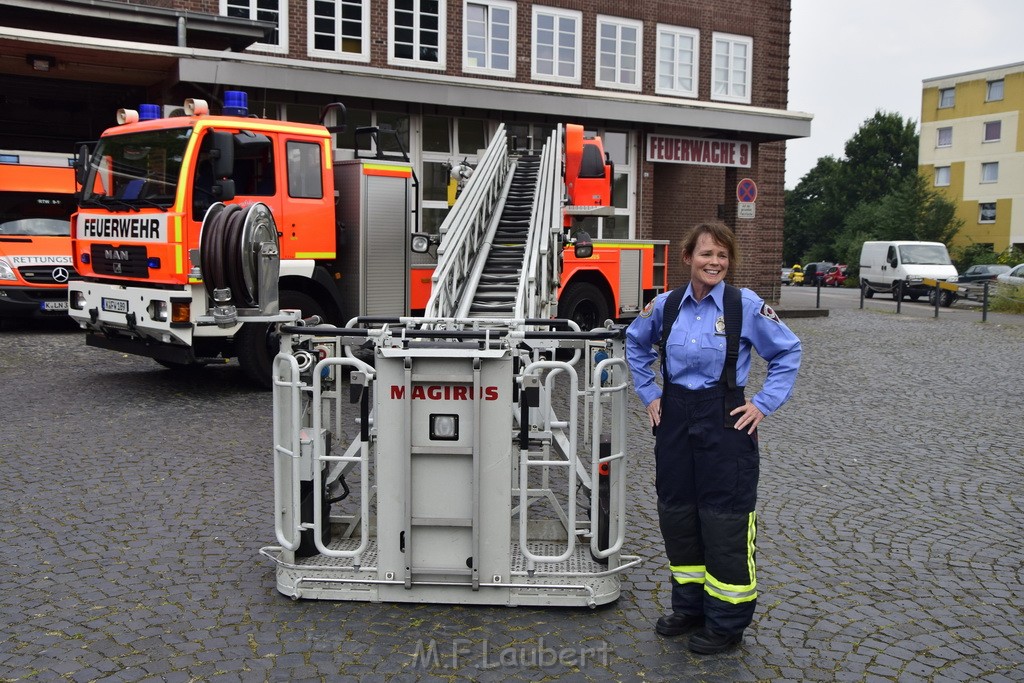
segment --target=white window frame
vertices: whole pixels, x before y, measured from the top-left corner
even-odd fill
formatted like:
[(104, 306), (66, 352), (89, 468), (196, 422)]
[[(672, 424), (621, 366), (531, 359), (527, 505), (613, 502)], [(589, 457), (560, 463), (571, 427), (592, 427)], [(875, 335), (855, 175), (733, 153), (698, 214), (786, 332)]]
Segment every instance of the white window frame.
[[(699, 73), (700, 31), (696, 29), (663, 24), (657, 24), (655, 90), (657, 94), (680, 97), (694, 98), (698, 97)], [(680, 61), (679, 39), (687, 38), (692, 40), (693, 45), (689, 67), (691, 71), (689, 76), (691, 84), (689, 89), (679, 87), (680, 68), (687, 66)], [(667, 49), (672, 49), (671, 65), (672, 69), (672, 74), (664, 74), (662, 52)], [(662, 76), (671, 76), (673, 82), (672, 86), (662, 86)], [(665, 45), (669, 38), (673, 41), (671, 46)]]
[(985, 184), (997, 183), (999, 178), (999, 162), (982, 162), (981, 165), (980, 183)]
[[(421, 60), (415, 57), (410, 59), (396, 57), (395, 52), (395, 13), (396, 15), (395, 0), (388, 0), (388, 65), (405, 66), (442, 71), (446, 69), (446, 55), (447, 33), (446, 14), (447, 4), (445, 0), (438, 0), (438, 31), (437, 42), (438, 58), (437, 62)], [(414, 55), (418, 52), (420, 46), (419, 25), (422, 13), (420, 9), (422, 0), (411, 0), (414, 6), (415, 24), (414, 29)]]
[[(753, 59), (753, 37), (743, 36), (725, 33), (713, 32), (712, 38), (711, 91), (710, 96), (712, 100), (747, 104), (751, 102)], [(742, 83), (733, 78), (738, 70), (735, 65), (736, 55), (736, 47), (742, 45), (746, 50), (746, 69), (742, 72), (744, 77)], [(725, 68), (727, 72), (727, 79), (723, 81), (719, 78), (721, 67), (719, 63), (720, 51), (723, 45), (728, 45), (728, 53), (724, 55), (728, 62)], [(745, 95), (739, 95), (734, 92), (738, 85), (742, 85)], [(727, 92), (723, 94), (718, 91), (718, 85), (724, 82)]]
[[(955, 107), (956, 94), (955, 87), (951, 87), (947, 88), (939, 88), (938, 108), (941, 109), (951, 108)], [(949, 98), (948, 102), (944, 101), (947, 94), (949, 94)]]
[[(464, 0), (463, 7), (463, 72), (496, 76), (514, 77), (516, 69), (517, 17), (517, 8), (516, 3), (503, 0)], [(478, 5), (486, 8), (485, 29), (486, 52), (487, 66), (470, 65), (469, 45), (469, 5)], [(508, 39), (508, 67), (503, 69), (493, 67), (492, 62), (494, 55), (492, 48), (493, 32), (492, 13), (494, 9), (506, 10), (509, 14)]]
[(950, 186), (951, 178), (951, 166), (936, 166), (935, 169), (934, 182), (934, 186), (939, 187), (946, 187)]
[[(581, 85), (581, 65), (582, 13), (578, 11), (534, 5), (532, 9), (532, 41), (531, 78), (535, 80), (576, 85)], [(538, 69), (539, 54), (538, 19), (540, 15), (549, 16), (553, 19), (554, 42), (550, 46), (552, 50), (552, 74), (541, 73)], [(573, 72), (571, 76), (563, 76), (559, 74), (559, 66), (568, 63), (568, 60), (561, 60), (559, 56), (561, 50), (569, 48), (561, 46), (560, 36), (568, 34), (560, 30), (562, 21), (572, 21), (574, 27), (571, 35), (573, 43), (572, 49), (573, 55), (572, 62)]]
[[(936, 148), (947, 148), (952, 147), (953, 130), (951, 126), (944, 126), (936, 129)], [(949, 139), (948, 144), (942, 144), (942, 137), (943, 131), (949, 131)]]
[[(643, 68), (642, 62), (643, 50), (643, 21), (598, 14), (596, 19), (595, 58), (595, 86), (635, 92), (640, 92), (642, 88)], [(615, 27), (614, 80), (602, 79), (602, 29), (606, 26)], [(636, 31), (635, 50), (635, 65), (633, 69), (635, 76), (635, 83), (622, 82), (622, 77), (625, 70), (623, 50), (623, 37), (622, 33), (624, 29)]]
[[(370, 0), (319, 0), (323, 2), (330, 2), (334, 8), (334, 14), (333, 18), (335, 30), (333, 37), (335, 49), (329, 50), (315, 48), (316, 36), (316, 18), (314, 14), (317, 1), (311, 0), (307, 3), (307, 43), (309, 56), (357, 62), (370, 62)], [(345, 5), (360, 5), (362, 13), (360, 39), (362, 48), (360, 52), (345, 52), (341, 48), (343, 18), (342, 10)]]
[[(995, 223), (996, 221), (996, 216), (997, 206), (996, 202), (978, 202), (979, 210), (978, 223), (986, 224)], [(990, 219), (985, 219), (982, 214), (983, 208), (981, 207), (991, 205), (993, 208), (993, 217)]]
[[(986, 102), (1001, 101), (1004, 99), (1004, 87), (1005, 89), (1004, 79), (993, 79), (995, 80), (988, 81), (986, 87)], [(993, 91), (998, 83), (998, 97), (993, 97)]]
[[(289, 29), (288, 25), (289, 7), (289, 0), (279, 0), (277, 28), (278, 43), (264, 43), (260, 42), (250, 45), (246, 50), (253, 50), (283, 54), (288, 54), (288, 43)], [(239, 0), (239, 2), (247, 2), (250, 20), (259, 20), (258, 0)], [(219, 0), (219, 8), (221, 16), (228, 16), (228, 0)]]
[[(983, 122), (983, 143), (999, 142), (1001, 139), (1001, 119), (990, 121)], [(996, 137), (988, 137), (989, 133), (989, 126), (995, 124), (998, 128)]]

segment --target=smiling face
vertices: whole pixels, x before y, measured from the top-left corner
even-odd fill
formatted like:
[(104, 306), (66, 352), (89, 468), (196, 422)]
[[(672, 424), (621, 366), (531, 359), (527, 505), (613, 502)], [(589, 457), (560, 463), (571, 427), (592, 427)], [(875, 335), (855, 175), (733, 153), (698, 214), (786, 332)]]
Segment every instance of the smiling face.
[(698, 237), (695, 247), (691, 255), (684, 255), (684, 260), (691, 268), (691, 283), (694, 295), (698, 300), (706, 296), (711, 289), (725, 278), (730, 262), (729, 249), (715, 240), (709, 233), (702, 233)]

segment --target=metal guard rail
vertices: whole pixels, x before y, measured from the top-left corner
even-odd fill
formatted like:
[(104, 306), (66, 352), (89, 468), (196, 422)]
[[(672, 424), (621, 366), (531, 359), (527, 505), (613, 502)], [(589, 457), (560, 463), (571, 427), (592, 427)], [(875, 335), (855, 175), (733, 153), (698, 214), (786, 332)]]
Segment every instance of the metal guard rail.
[(438, 249), (438, 262), (432, 277), (432, 291), (425, 310), (427, 317), (453, 317), (463, 295), (464, 284), (476, 262), (476, 258), (492, 216), (499, 204), (498, 200), (510, 168), (508, 149), (503, 123), (501, 124), (459, 198), (439, 228), (441, 243)]
[[(537, 563), (562, 562), (572, 556), (575, 549), (576, 523), (576, 479), (573, 460), (530, 460), (529, 442), (520, 445), (519, 482), (520, 495), (519, 510), (519, 540), (520, 550), (527, 561), (527, 571), (532, 571)], [(567, 469), (567, 510), (556, 510), (566, 522), (566, 550), (559, 555), (540, 555), (530, 551), (528, 543), (529, 505), (530, 501), (529, 476), (530, 468), (558, 467)], [(569, 404), (570, 412), (567, 426), (569, 431), (568, 457), (575, 457), (577, 445), (577, 427), (578, 377), (575, 369), (567, 363), (558, 361), (536, 361), (525, 367), (521, 376), (526, 377), (535, 372), (547, 369), (566, 372), (569, 378), (571, 399)], [(551, 412), (542, 411), (543, 419), (549, 431), (551, 427)], [(551, 382), (542, 382), (543, 390), (550, 395), (552, 388)], [(541, 405), (551, 405), (550, 396), (541, 399)]]
[(559, 124), (549, 137), (543, 147), (526, 251), (526, 260), (519, 281), (514, 312), (516, 318), (550, 317), (552, 295), (556, 292), (560, 273), (560, 254), (556, 253), (558, 238), (561, 232), (562, 181), (561, 172), (563, 126)]

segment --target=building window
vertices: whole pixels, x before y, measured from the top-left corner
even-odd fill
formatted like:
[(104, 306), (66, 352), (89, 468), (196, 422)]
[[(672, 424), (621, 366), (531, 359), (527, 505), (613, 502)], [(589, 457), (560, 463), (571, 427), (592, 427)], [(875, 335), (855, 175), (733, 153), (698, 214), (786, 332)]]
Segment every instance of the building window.
[(952, 127), (942, 127), (937, 129), (937, 138), (936, 147), (952, 147)]
[(986, 101), (999, 101), (1003, 100), (1004, 81), (1000, 79), (998, 80), (988, 81), (987, 84)]
[(952, 108), (955, 104), (955, 88), (945, 88), (939, 90), (939, 108)]
[(997, 120), (997, 121), (984, 122), (984, 142), (990, 142), (999, 141), (1001, 138), (1001, 121)]
[(338, 58), (362, 61), (369, 61), (369, 0), (316, 0), (307, 4), (310, 16), (308, 20), (310, 55), (332, 58)]
[(476, 153), (487, 146), (489, 139), (488, 123), (479, 119), (454, 118), (438, 115), (422, 115), (420, 144), (421, 216), (420, 231), (436, 234), (449, 211), (449, 185), (452, 176), (453, 164), (457, 167), (464, 161), (474, 167), (478, 160)]
[(993, 202), (989, 203), (979, 203), (979, 216), (978, 223), (994, 223), (996, 219), (996, 203)]
[(656, 92), (660, 94), (687, 97), (697, 97), (698, 58), (699, 52), (699, 30), (683, 28), (659, 24), (657, 38), (657, 59)]
[(276, 28), (266, 43), (256, 43), (250, 47), (254, 49), (276, 52), (287, 52), (288, 46), (287, 40), (288, 32), (288, 9), (287, 0), (220, 0), (220, 11), (222, 15), (244, 19), (266, 21), (274, 24)]
[(578, 85), (581, 81), (580, 74), (580, 45), (582, 16), (580, 12), (535, 6), (533, 8), (533, 45), (532, 78), (539, 80), (552, 81)]
[(950, 166), (936, 166), (935, 171), (934, 186), (939, 187), (950, 186)]
[(619, 18), (599, 15), (597, 19), (597, 46), (596, 85), (640, 92), (641, 57), (640, 50), (642, 43), (642, 22)]
[(981, 164), (981, 183), (993, 183), (998, 182), (999, 166), (998, 162), (987, 162)]
[(719, 33), (713, 34), (712, 69), (712, 99), (732, 102), (751, 103), (751, 76), (752, 38)]
[(516, 4), (495, 0), (465, 2), (464, 9), (465, 24), (463, 69), (467, 72), (506, 76), (515, 76), (515, 46)]
[(445, 26), (446, 16), (446, 3), (435, 0), (389, 0), (389, 31), (390, 37), (389, 64), (414, 66), (426, 68), (445, 69), (445, 43), (441, 39), (440, 27)]

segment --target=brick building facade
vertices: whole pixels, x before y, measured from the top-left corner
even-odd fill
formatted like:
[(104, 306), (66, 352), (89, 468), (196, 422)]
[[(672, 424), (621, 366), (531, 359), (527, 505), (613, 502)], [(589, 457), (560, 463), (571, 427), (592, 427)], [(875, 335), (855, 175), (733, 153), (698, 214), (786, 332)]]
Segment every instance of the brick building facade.
[[(810, 116), (787, 111), (790, 0), (643, 0), (631, 3), (602, 0), (548, 0), (540, 3), (499, 0), (235, 0), (156, 0), (130, 4), (112, 0), (52, 0), (24, 8), (15, 0), (0, 0), (0, 38), (8, 55), (0, 64), (0, 80), (9, 101), (24, 102), (7, 133), (0, 131), (0, 148), (66, 151), (77, 141), (97, 138), (117, 109), (154, 101), (170, 109), (187, 97), (204, 97), (215, 104), (225, 90), (246, 90), (254, 114), (315, 121), (323, 104), (340, 100), (348, 106), (350, 123), (390, 126), (398, 132), (423, 183), (420, 208), (425, 228), (436, 227), (447, 208), (440, 191), (447, 163), (472, 159), (500, 121), (521, 139), (543, 136), (559, 122), (576, 122), (605, 137), (616, 165), (616, 217), (589, 219), (591, 234), (604, 239), (670, 240), (670, 286), (686, 279), (675, 245), (686, 229), (703, 220), (723, 220), (738, 232), (742, 259), (731, 280), (775, 300), (782, 249), (785, 140), (810, 134)], [(683, 163), (650, 160), (648, 144), (658, 136), (694, 144), (722, 141), (750, 150), (746, 163), (702, 157)], [(744, 177), (757, 183), (756, 203), (740, 206), (735, 189)], [(51, 57), (53, 69), (35, 69), (29, 55)]]

